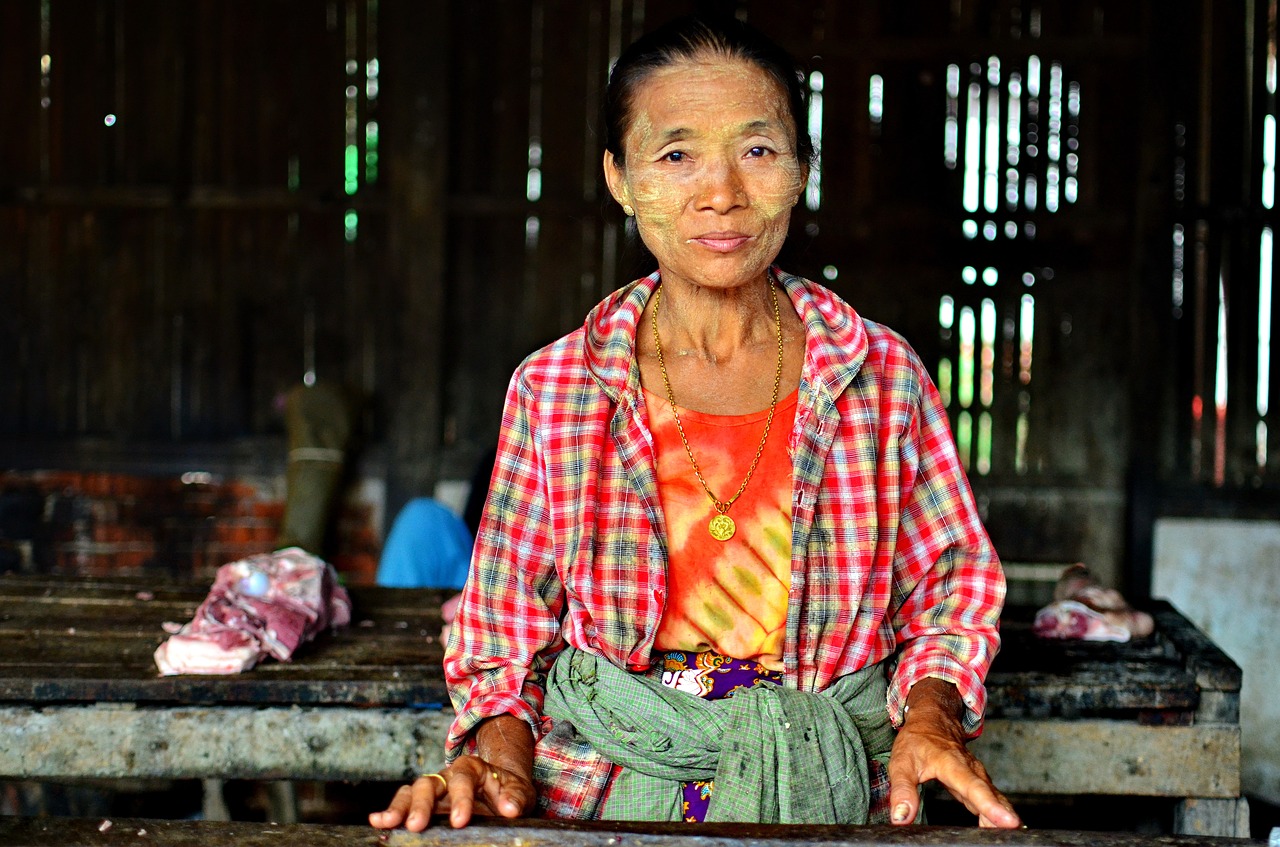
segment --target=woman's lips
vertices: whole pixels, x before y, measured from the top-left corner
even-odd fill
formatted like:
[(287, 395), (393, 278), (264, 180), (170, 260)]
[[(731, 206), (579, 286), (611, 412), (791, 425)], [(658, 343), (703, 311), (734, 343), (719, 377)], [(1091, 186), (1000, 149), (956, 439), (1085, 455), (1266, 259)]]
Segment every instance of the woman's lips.
[(736, 232), (711, 232), (689, 239), (691, 243), (696, 243), (714, 252), (728, 253), (733, 251), (752, 239), (752, 236)]

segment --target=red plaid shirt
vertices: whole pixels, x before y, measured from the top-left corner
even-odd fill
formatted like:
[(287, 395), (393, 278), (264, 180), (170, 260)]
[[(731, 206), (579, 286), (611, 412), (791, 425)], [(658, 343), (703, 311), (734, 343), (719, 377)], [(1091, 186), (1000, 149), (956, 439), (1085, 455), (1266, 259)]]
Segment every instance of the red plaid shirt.
[[(462, 754), (477, 723), (488, 717), (510, 713), (527, 721), (539, 740), (535, 769), (542, 807), (552, 816), (593, 816), (613, 767), (589, 749), (568, 745), (541, 713), (546, 671), (566, 642), (636, 671), (646, 670), (666, 599), (666, 535), (635, 352), (636, 324), (659, 279), (656, 274), (628, 285), (594, 308), (581, 328), (529, 357), (516, 371), (509, 388), (494, 472), (466, 586), (445, 656), (445, 671), (457, 715), (445, 746), (448, 759)], [(955, 683), (966, 705), (965, 729), (977, 734), (985, 704), (984, 677), (999, 645), (997, 623), (1006, 585), (997, 558), (980, 523), (936, 389), (918, 357), (900, 336), (860, 317), (834, 293), (806, 279), (776, 274), (807, 332), (796, 420), (787, 443), (793, 461), (792, 572), (783, 660), (786, 686), (820, 692), (837, 678), (872, 663), (894, 659), (886, 708), (897, 725), (909, 686), (930, 675)]]

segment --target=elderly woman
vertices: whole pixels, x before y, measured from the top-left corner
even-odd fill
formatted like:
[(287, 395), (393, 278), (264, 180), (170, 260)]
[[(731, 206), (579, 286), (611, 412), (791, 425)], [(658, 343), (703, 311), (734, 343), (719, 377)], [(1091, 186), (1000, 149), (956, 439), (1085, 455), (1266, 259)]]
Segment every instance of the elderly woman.
[(921, 361), (899, 335), (862, 317), (829, 290), (773, 267), (810, 169), (805, 93), (794, 62), (772, 42), (737, 21), (692, 18), (673, 23), (632, 44), (613, 68), (606, 97), (604, 172), (610, 190), (656, 260), (657, 271), (611, 295), (588, 315), (584, 326), (526, 359), (511, 380), (489, 498), (444, 664), (457, 713), (446, 743), (447, 768), (401, 788), (387, 810), (370, 815), (373, 826), (424, 829), (432, 812), (448, 812), (452, 826), (464, 826), (473, 813), (614, 819), (906, 824), (920, 818), (919, 784), (937, 778), (987, 826), (1015, 827), (1020, 820), (964, 744), (981, 727), (985, 672), (997, 649), (1004, 580), (955, 454), (945, 412)]

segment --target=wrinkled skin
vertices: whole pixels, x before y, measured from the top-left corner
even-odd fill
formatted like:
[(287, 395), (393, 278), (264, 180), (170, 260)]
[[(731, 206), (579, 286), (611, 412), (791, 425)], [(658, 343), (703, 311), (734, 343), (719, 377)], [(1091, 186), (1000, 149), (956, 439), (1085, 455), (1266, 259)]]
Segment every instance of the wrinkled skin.
[(534, 741), (528, 725), (513, 716), (499, 716), (483, 722), (476, 732), (476, 754), (461, 756), (439, 773), (445, 781), (432, 776), (421, 776), (410, 785), (400, 787), (386, 811), (370, 813), (369, 820), (373, 827), (391, 829), (402, 825), (408, 830), (418, 832), (425, 830), (433, 813), (448, 814), (451, 826), (459, 828), (467, 825), (475, 814), (516, 818), (532, 814), (536, 807), (536, 791), (533, 784), (532, 771)]
[[(658, 261), (662, 277), (664, 334), (672, 349), (671, 378), (699, 410), (738, 415), (768, 407), (771, 387), (758, 374), (771, 372), (776, 354), (767, 272), (785, 240), (791, 212), (805, 186), (809, 167), (795, 156), (795, 128), (779, 83), (751, 64), (714, 55), (657, 69), (634, 91), (622, 162), (606, 151), (603, 170), (615, 200), (633, 209), (641, 237)], [(527, 724), (509, 715), (485, 720), (477, 730), (475, 755), (462, 756), (442, 771), (443, 780), (425, 776), (399, 789), (387, 810), (369, 815), (373, 827), (424, 830), (432, 813), (447, 813), (452, 827), (464, 827), (475, 813), (513, 818), (531, 814), (537, 806), (532, 771), (534, 740)], [(936, 778), (987, 827), (1017, 828), (1021, 821), (966, 746), (960, 718), (964, 707), (953, 684), (927, 678), (910, 689), (908, 716), (895, 741), (889, 766), (892, 819), (896, 825), (914, 822), (920, 805), (918, 785)], [(788, 339), (783, 394), (797, 385), (803, 353), (803, 330), (792, 310), (784, 309), (783, 335)], [(644, 385), (661, 385), (644, 334), (637, 337)]]
[(891, 822), (897, 826), (915, 821), (920, 805), (918, 785), (936, 779), (977, 818), (980, 828), (1018, 828), (1022, 823), (1008, 799), (996, 789), (982, 764), (967, 749), (961, 723), (963, 704), (953, 684), (934, 678), (927, 678), (915, 684), (909, 693), (907, 717), (897, 734), (889, 762)]

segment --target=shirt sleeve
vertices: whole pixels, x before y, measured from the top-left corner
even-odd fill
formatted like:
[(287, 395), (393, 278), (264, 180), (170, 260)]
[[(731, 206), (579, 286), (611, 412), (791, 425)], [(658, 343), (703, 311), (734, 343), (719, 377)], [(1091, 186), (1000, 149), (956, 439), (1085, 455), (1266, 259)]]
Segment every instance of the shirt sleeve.
[(999, 647), (998, 621), (1005, 594), (1005, 581), (998, 559), (979, 518), (967, 479), (959, 461), (945, 411), (933, 383), (920, 366), (921, 389), (916, 409), (903, 433), (900, 446), (902, 507), (894, 563), (893, 627), (899, 651), (897, 665), (890, 682), (889, 711), (895, 726), (900, 724), (909, 688), (926, 676), (953, 682), (965, 703), (964, 730), (971, 737), (980, 733), (986, 702), (985, 676)]
[(564, 590), (556, 570), (545, 473), (537, 442), (537, 410), (531, 393), (518, 370), (508, 390), (494, 469), (467, 580), (445, 652), (444, 672), (456, 714), (445, 743), (446, 760), (451, 761), (468, 749), (475, 726), (486, 718), (507, 714), (526, 720), (537, 739), (542, 733), (542, 709), (545, 675), (552, 659), (562, 648), (560, 619), (564, 604)]

